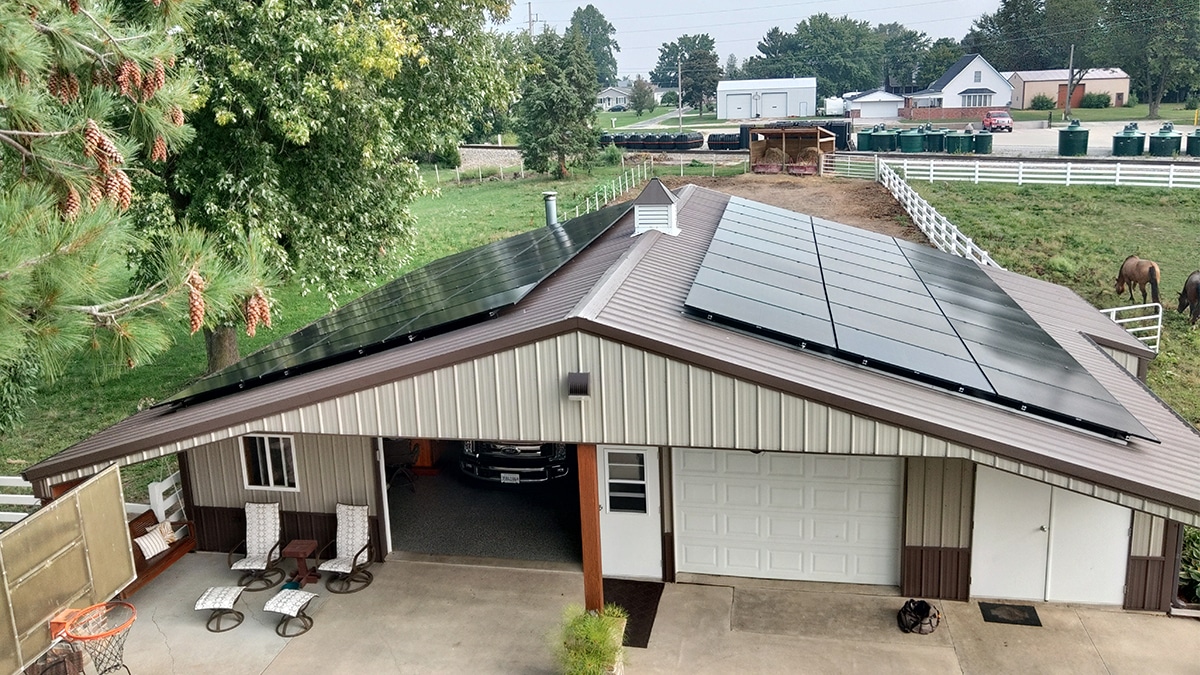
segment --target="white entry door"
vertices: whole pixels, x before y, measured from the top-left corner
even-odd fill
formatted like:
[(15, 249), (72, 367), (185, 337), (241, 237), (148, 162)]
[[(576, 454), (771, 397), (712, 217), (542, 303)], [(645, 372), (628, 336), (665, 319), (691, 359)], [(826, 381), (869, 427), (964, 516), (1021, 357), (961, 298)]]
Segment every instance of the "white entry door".
[(1127, 508), (987, 467), (979, 467), (977, 472), (971, 570), (971, 596), (982, 597), (1105, 604), (1120, 604), (1123, 600), (1132, 512)]
[(662, 525), (658, 449), (653, 447), (599, 446), (597, 459), (599, 484), (602, 569), (605, 576), (662, 580)]

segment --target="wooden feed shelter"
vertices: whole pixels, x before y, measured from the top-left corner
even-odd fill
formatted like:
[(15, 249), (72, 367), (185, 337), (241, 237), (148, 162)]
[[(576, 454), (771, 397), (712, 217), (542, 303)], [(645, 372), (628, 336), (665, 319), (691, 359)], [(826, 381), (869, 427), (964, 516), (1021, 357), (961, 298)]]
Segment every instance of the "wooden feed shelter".
[(818, 173), (820, 153), (833, 152), (836, 146), (836, 135), (827, 129), (819, 127), (805, 127), (779, 128), (758, 128), (750, 130), (752, 140), (750, 144), (750, 163), (753, 171), (757, 173), (777, 173), (784, 172), (799, 175), (812, 175)]

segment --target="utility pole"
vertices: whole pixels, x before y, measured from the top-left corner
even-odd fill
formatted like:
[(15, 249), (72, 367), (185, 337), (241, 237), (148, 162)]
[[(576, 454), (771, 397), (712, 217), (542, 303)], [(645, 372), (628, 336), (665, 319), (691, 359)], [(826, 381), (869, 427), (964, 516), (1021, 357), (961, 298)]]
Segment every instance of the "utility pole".
[(1073, 61), (1074, 43), (1070, 47), (1068, 72), (1067, 95), (1064, 110), (1064, 120), (1070, 117), (1071, 111), (1071, 103), (1074, 85), (1074, 76)]
[(682, 100), (683, 96), (682, 83), (682, 51), (681, 48), (677, 56), (677, 79), (678, 85), (677, 108), (679, 131), (679, 133), (682, 133)]
[(535, 17), (532, 11), (532, 2), (527, 2), (528, 14), (528, 33), (532, 38), (533, 23), (534, 25)]

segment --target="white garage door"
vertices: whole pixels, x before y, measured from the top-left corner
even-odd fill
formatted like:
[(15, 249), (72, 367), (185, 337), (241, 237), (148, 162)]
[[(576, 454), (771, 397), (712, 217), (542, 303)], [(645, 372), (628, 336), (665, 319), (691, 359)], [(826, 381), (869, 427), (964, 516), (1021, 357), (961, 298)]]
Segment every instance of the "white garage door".
[(750, 109), (751, 103), (751, 94), (728, 94), (726, 98), (726, 119), (741, 119), (750, 118), (752, 114)]
[(769, 118), (782, 118), (788, 116), (787, 96), (787, 92), (768, 92), (761, 95), (761, 116)]
[(900, 459), (674, 448), (673, 458), (677, 571), (734, 576), (889, 585), (899, 584), (902, 464)]

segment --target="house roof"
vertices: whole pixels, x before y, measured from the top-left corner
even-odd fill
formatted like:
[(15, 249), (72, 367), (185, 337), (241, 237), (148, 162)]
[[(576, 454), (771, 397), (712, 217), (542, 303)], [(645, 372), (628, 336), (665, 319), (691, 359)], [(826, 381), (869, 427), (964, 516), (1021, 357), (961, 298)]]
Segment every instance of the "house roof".
[(753, 89), (814, 88), (818, 85), (815, 77), (806, 77), (804, 78), (785, 78), (763, 79), (731, 80), (723, 80), (717, 83), (717, 91)]
[[(1013, 71), (1008, 77), (1017, 76), (1025, 82), (1040, 81), (1066, 81), (1069, 74), (1069, 69), (1050, 69), (1046, 70)], [(1120, 68), (1093, 68), (1087, 70), (1083, 77), (1083, 81), (1114, 79), (1128, 79), (1129, 75)]]
[(904, 97), (885, 91), (881, 88), (877, 88), (871, 90), (854, 94), (845, 98), (846, 101), (868, 102), (902, 102)]
[(960, 95), (981, 94), (993, 94), (997, 93), (993, 90), (988, 88), (971, 88), (960, 91)]
[[(942, 94), (946, 86), (973, 62), (977, 59), (981, 61), (995, 72), (994, 68), (978, 54), (968, 54), (961, 57), (940, 77), (925, 89), (907, 96), (917, 98), (924, 98), (935, 97)], [(961, 93), (969, 93), (965, 91)]]
[(652, 230), (634, 238), (632, 209), (613, 214), (616, 224), (521, 300), (492, 319), (288, 379), (272, 382), (188, 406), (159, 406), (142, 411), (24, 471), (27, 480), (36, 480), (190, 439), (221, 429), (419, 374), (556, 335), (582, 331), (825, 404), (1012, 460), (1200, 514), (1200, 474), (1179, 469), (1200, 464), (1200, 435), (1135, 378), (1113, 361), (1097, 344), (1141, 355), (1147, 350), (1067, 288), (993, 268), (983, 270), (1159, 440), (1160, 444), (1136, 438), (1123, 442), (830, 357), (809, 352), (690, 317), (681, 309), (731, 197), (691, 185), (677, 191), (679, 235), (671, 237)]

